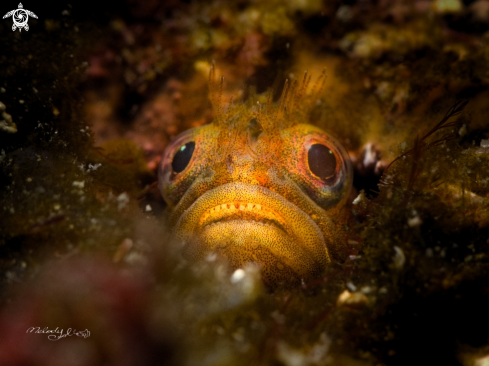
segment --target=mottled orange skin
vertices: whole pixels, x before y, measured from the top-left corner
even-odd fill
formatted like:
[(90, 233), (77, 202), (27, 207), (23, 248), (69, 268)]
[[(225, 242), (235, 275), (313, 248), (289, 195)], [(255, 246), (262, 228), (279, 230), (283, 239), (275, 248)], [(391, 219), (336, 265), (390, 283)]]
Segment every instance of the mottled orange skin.
[[(329, 262), (345, 257), (345, 236), (344, 227), (348, 219), (350, 210), (347, 202), (351, 192), (352, 172), (348, 155), (338, 142), (319, 128), (302, 123), (308, 113), (293, 107), (301, 96), (296, 92), (288, 102), (284, 97), (280, 106), (270, 104), (254, 106), (241, 105), (230, 107), (226, 113), (220, 113), (213, 123), (184, 132), (168, 146), (162, 158), (159, 173), (160, 189), (171, 210), (170, 222), (187, 258), (199, 260), (213, 253), (227, 257), (235, 269), (251, 262), (261, 264), (264, 281), (272, 286), (284, 283), (291, 284), (309, 280), (321, 274)], [(325, 144), (334, 154), (337, 162), (335, 179), (327, 184), (312, 173), (308, 166), (307, 153), (309, 146), (315, 143)], [(175, 174), (171, 162), (178, 148), (190, 141), (195, 141), (195, 148), (190, 162), (184, 171)]]

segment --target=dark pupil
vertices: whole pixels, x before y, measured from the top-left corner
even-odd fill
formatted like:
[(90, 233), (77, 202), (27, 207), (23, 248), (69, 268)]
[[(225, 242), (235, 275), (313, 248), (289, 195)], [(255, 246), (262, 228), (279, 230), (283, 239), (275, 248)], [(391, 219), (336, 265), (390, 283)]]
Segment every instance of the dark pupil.
[(192, 157), (194, 150), (195, 146), (195, 142), (192, 141), (180, 147), (175, 154), (172, 161), (172, 167), (174, 172), (179, 173), (183, 171), (188, 165)]
[(335, 173), (336, 169), (336, 158), (333, 152), (329, 148), (324, 145), (320, 144), (314, 144), (309, 148), (308, 155), (308, 161), (309, 167), (312, 173), (321, 179), (326, 180), (333, 177)]

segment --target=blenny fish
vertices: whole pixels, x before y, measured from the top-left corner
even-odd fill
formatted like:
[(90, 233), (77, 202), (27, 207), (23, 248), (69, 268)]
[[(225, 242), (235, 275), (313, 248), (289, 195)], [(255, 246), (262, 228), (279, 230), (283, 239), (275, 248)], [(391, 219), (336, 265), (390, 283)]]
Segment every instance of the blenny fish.
[(221, 105), (222, 83), (215, 82), (215, 70), (211, 68), (210, 97), (217, 115), (210, 124), (188, 130), (176, 137), (166, 148), (159, 166), (159, 188), (170, 209), (170, 226), (174, 228), (175, 240), (182, 246), (183, 256), (190, 260), (202, 260), (213, 254), (226, 257), (233, 268), (243, 268), (248, 262), (260, 265), (264, 282), (272, 287), (282, 284), (295, 284), (311, 280), (320, 275), (331, 261), (344, 259), (346, 251), (346, 236), (345, 227), (351, 212), (349, 205), (353, 176), (351, 163), (347, 152), (336, 139), (319, 128), (306, 122), (318, 100), (324, 73), (311, 88), (311, 77), (305, 73), (302, 82), (286, 82), (279, 103), (273, 103), (271, 92), (264, 103), (230, 103), (225, 112)]

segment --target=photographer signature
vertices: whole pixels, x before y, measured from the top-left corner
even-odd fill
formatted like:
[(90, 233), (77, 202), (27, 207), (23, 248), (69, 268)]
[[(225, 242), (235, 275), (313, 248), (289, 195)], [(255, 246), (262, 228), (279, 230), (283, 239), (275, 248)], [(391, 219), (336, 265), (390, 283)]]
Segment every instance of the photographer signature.
[(82, 331), (76, 331), (76, 329), (69, 328), (65, 333), (64, 329), (60, 329), (57, 326), (56, 329), (50, 329), (46, 327), (42, 329), (39, 327), (30, 327), (25, 333), (38, 333), (49, 334), (48, 339), (52, 341), (56, 341), (62, 338), (75, 335), (81, 337), (86, 338), (90, 336), (90, 331), (86, 330)]

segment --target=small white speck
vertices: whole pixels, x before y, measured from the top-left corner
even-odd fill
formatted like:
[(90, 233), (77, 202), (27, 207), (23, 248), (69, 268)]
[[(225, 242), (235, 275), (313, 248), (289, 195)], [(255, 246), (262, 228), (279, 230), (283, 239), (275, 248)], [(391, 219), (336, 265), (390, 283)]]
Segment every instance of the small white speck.
[(246, 273), (245, 272), (243, 269), (238, 269), (236, 270), (235, 270), (231, 277), (231, 281), (232, 283), (236, 283), (240, 281), (244, 278)]
[(336, 13), (336, 18), (342, 22), (349, 22), (353, 17), (353, 12), (350, 6), (346, 5), (343, 5), (339, 7)]
[(394, 258), (393, 259), (395, 268), (400, 269), (402, 269), (404, 265), (405, 261), (405, 256), (402, 250), (402, 249), (397, 246), (394, 246), (393, 248), (395, 252)]
[(407, 222), (409, 227), (416, 227), (421, 225), (422, 223), (422, 221), (420, 217), (419, 216), (415, 216), (415, 217), (408, 219), (408, 221)]
[(77, 188), (81, 188), (80, 189), (84, 188), (85, 181), (73, 181), (72, 185)]
[(458, 132), (459, 136), (464, 137), (462, 136), (466, 135), (467, 131), (466, 124), (463, 124), (461, 128), (460, 128)]
[(145, 208), (146, 213), (147, 212), (151, 212), (152, 210), (152, 208), (148, 203)]
[(367, 199), (366, 198), (363, 191), (361, 191), (359, 195), (356, 197), (352, 203), (353, 205), (357, 205), (363, 201)]
[(374, 149), (374, 148), (373, 144), (369, 143), (365, 145), (365, 154), (363, 162), (363, 165), (366, 167), (375, 164), (377, 161), (377, 153)]
[(210, 254), (206, 257), (206, 261), (210, 262), (214, 262), (216, 259), (217, 258), (217, 254), (216, 253), (212, 253)]
[(124, 192), (117, 197), (118, 207), (119, 210), (123, 209), (127, 204), (129, 201), (129, 197), (127, 193), (125, 192)]
[(365, 286), (363, 287), (362, 287), (360, 291), (365, 294), (367, 294), (371, 292), (372, 292), (372, 288), (369, 286)]
[(100, 163), (96, 164), (93, 164), (95, 165), (89, 164), (88, 167), (88, 171), (92, 170), (95, 171), (100, 167), (103, 165)]

